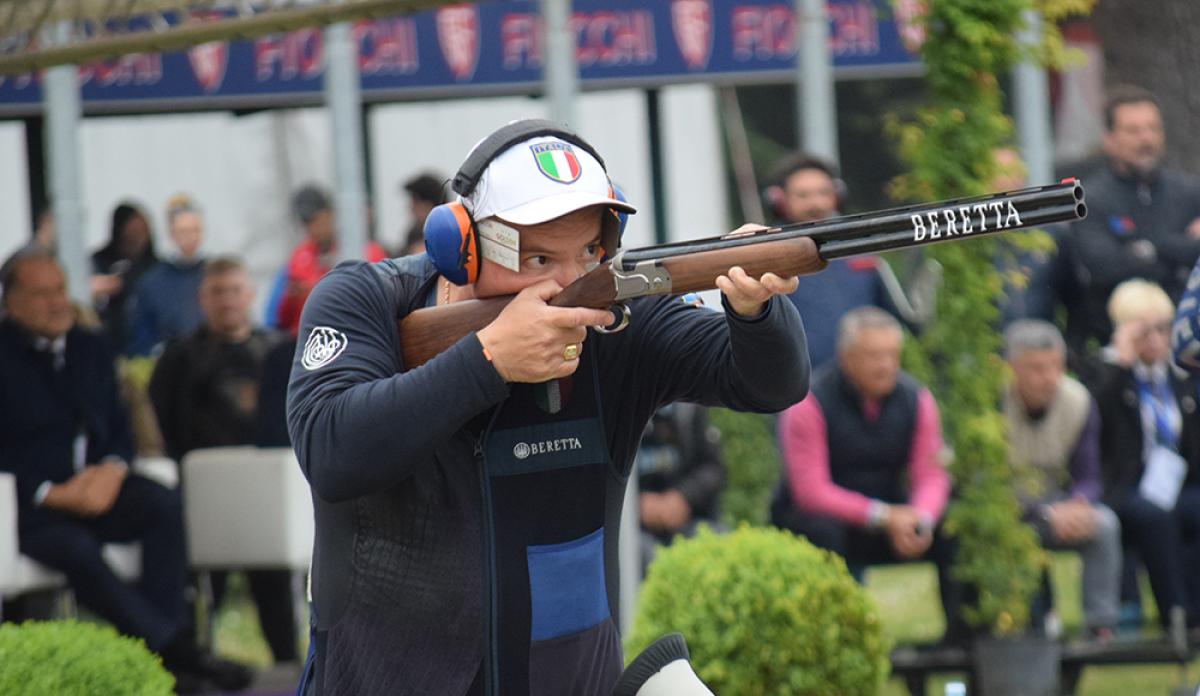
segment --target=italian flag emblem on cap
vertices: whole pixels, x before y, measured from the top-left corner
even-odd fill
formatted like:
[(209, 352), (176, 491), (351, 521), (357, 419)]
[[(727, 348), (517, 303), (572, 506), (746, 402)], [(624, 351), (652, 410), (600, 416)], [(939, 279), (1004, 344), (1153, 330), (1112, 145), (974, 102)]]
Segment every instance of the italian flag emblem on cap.
[(580, 163), (573, 150), (569, 144), (561, 142), (546, 142), (530, 145), (539, 170), (549, 178), (560, 183), (569, 184), (577, 180), (581, 173)]

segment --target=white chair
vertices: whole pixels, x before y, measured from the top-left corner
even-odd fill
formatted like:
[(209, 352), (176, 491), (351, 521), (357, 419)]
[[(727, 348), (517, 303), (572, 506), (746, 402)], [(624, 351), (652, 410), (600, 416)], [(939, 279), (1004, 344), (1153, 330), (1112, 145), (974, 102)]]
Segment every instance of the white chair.
[(314, 519), (309, 487), (291, 448), (259, 448), (247, 446), (196, 449), (184, 457), (182, 468), (185, 522), (190, 566), (201, 572), (202, 588), (210, 607), (212, 599), (208, 571), (219, 570), (285, 569), (291, 571), (296, 625), (306, 626), (306, 611), (303, 579), (310, 566), (314, 532)]
[(195, 569), (248, 569), (263, 568), (307, 570), (311, 556), (314, 530), (313, 512), (309, 488), (291, 448), (221, 447), (192, 450), (183, 461), (185, 523), (190, 564)]
[[(0, 619), (4, 601), (30, 592), (67, 589), (65, 576), (19, 553), (17, 523), (17, 499), (15, 478), (12, 474), (0, 472)], [(141, 549), (139, 543), (111, 543), (104, 546), (102, 552), (105, 559), (122, 580), (132, 583), (141, 577)], [(169, 488), (175, 488), (178, 483), (178, 473), (174, 461), (162, 456), (136, 459), (133, 467), (136, 472), (154, 480)], [(70, 614), (73, 604), (68, 596), (66, 605)]]

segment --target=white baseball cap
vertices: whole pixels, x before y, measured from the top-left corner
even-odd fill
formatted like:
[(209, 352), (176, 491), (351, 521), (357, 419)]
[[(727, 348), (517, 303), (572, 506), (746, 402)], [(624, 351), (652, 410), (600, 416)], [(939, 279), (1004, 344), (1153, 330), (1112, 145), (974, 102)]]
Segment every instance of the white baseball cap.
[(589, 206), (602, 205), (621, 212), (636, 213), (636, 207), (616, 198), (604, 168), (599, 161), (583, 148), (553, 136), (538, 136), (512, 145), (492, 160), (484, 171), (471, 195), (461, 199), (477, 221), (495, 216), (507, 222), (524, 225), (540, 224)]

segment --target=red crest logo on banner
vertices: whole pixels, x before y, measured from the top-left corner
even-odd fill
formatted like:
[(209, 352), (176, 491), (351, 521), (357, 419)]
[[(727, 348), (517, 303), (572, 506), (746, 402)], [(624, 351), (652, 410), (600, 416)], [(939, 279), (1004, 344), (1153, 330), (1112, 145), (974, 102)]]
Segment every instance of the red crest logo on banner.
[(672, 0), (671, 5), (672, 27), (676, 43), (689, 70), (701, 70), (706, 67), (711, 54), (712, 36), (712, 10), (710, 0)]
[(228, 55), (227, 44), (223, 42), (211, 42), (191, 47), (187, 52), (189, 63), (198, 83), (206, 93), (211, 93), (220, 88), (226, 73)]
[(918, 54), (926, 39), (926, 30), (924, 25), (921, 21), (926, 12), (924, 0), (897, 0), (894, 4), (897, 31), (904, 47), (911, 54)]
[[(228, 42), (210, 42), (191, 47), (187, 51), (188, 60), (194, 76), (204, 92), (210, 93), (219, 89), (225, 76), (228, 62)], [(218, 12), (195, 12), (190, 15), (188, 21), (213, 21), (222, 19), (223, 15)]]
[(449, 5), (436, 11), (436, 22), (439, 45), (443, 56), (455, 80), (465, 80), (473, 76), (477, 63), (479, 51), (479, 19), (477, 7), (469, 4)]

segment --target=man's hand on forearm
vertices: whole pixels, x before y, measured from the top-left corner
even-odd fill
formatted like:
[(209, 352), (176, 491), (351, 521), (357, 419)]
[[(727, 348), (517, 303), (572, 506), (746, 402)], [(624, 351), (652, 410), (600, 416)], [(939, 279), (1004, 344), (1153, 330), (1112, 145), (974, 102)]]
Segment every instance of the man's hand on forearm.
[(919, 514), (916, 509), (906, 505), (889, 505), (887, 515), (884, 524), (893, 549), (902, 559), (912, 559), (920, 556), (928, 549), (932, 541), (932, 532), (922, 522)]
[(95, 517), (108, 512), (114, 504), (127, 472), (127, 466), (119, 460), (109, 459), (97, 465), (88, 466), (64, 483), (51, 485), (42, 503), (45, 507), (58, 510), (82, 517)]

